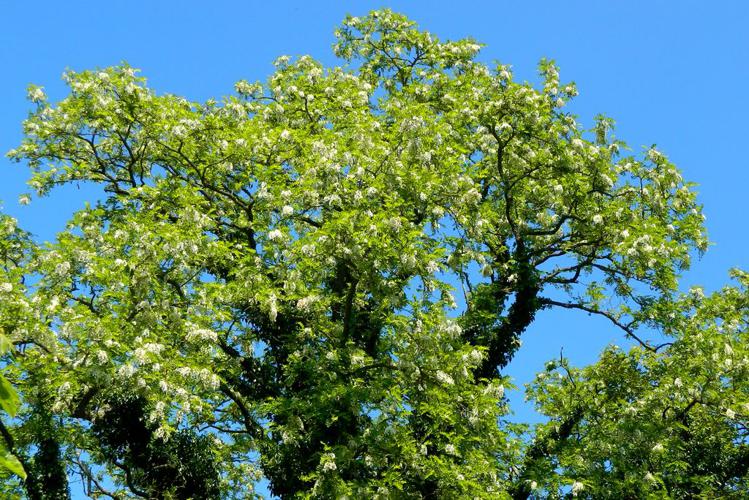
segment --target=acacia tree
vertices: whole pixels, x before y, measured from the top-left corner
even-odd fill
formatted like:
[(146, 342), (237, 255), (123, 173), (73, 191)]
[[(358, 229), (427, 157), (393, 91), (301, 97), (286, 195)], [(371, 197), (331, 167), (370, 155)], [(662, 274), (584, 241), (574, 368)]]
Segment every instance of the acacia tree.
[[(705, 301), (676, 295), (678, 275), (707, 244), (699, 205), (676, 167), (654, 147), (634, 156), (612, 134), (613, 121), (601, 116), (587, 133), (565, 107), (576, 86), (562, 83), (552, 61), (540, 62), (541, 88), (514, 81), (508, 66), (488, 67), (474, 59), (482, 46), (471, 39), (443, 42), (400, 15), (386, 10), (346, 19), (336, 34), (335, 52), (346, 64), (328, 69), (309, 57), (280, 57), (266, 83), (238, 82), (235, 95), (202, 103), (153, 92), (129, 65), (64, 75), (71, 94), (53, 105), (38, 86), (29, 90), (36, 107), (24, 124), (26, 138), (9, 156), (32, 167), (31, 186), (42, 196), (61, 183), (92, 182), (104, 187), (104, 198), (77, 211), (53, 244), (37, 245), (25, 235), (15, 257), (5, 256), (1, 325), (20, 351), (7, 371), (25, 401), (20, 414), (7, 426), (13, 452), (29, 466), (27, 481), (5, 480), (4, 491), (36, 498), (66, 498), (69, 478), (80, 477), (90, 497), (252, 498), (257, 480), (267, 478), (273, 494), (283, 497), (469, 498), (737, 494), (746, 489), (747, 360), (743, 346), (747, 320), (746, 281)], [(628, 351), (608, 349), (596, 365), (579, 370), (554, 361), (528, 390), (549, 421), (532, 430), (505, 421), (509, 410), (502, 391), (512, 382), (505, 369), (537, 311), (562, 307), (604, 317), (636, 346)], [(20, 238), (14, 229), (3, 233), (6, 242)]]

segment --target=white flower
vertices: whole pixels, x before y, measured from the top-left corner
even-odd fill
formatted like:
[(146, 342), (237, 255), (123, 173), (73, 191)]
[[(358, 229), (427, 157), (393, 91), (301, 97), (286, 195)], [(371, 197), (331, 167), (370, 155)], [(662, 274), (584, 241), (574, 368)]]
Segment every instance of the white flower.
[(283, 238), (283, 233), (282, 231), (278, 229), (274, 229), (268, 233), (268, 239), (273, 240), (279, 240)]
[(166, 347), (162, 344), (158, 343), (147, 343), (143, 345), (143, 349), (147, 352), (149, 352), (155, 355), (159, 355), (164, 349)]
[(488, 394), (497, 399), (501, 399), (504, 395), (504, 386), (500, 384), (494, 385), (496, 384), (488, 384), (483, 391), (484, 394)]
[(278, 314), (277, 305), (277, 298), (275, 294), (271, 294), (268, 300), (269, 304), (269, 317), (271, 322), (275, 323)]
[(445, 452), (452, 455), (456, 454), (456, 450), (455, 446), (451, 444), (447, 444), (445, 447)]
[(294, 208), (288, 205), (284, 205), (281, 211), (281, 212), (283, 216), (288, 216), (294, 213)]
[(599, 214), (597, 214), (593, 216), (592, 220), (594, 224), (601, 224), (603, 221), (603, 217)]
[(644, 478), (647, 482), (654, 483), (656, 480), (655, 476), (651, 473), (649, 472), (645, 474)]
[(439, 369), (436, 373), (436, 377), (439, 382), (445, 385), (453, 385), (454, 381), (452, 377), (448, 374), (440, 370)]
[(335, 462), (335, 458), (336, 458), (334, 453), (327, 453), (322, 457), (325, 462), (323, 465), (323, 472), (329, 472), (337, 470), (337, 466)]
[(351, 365), (355, 367), (359, 367), (364, 365), (364, 357), (360, 354), (353, 354), (351, 357)]
[(417, 261), (416, 257), (412, 254), (402, 254), (400, 258), (401, 263), (405, 266), (409, 268), (413, 267), (416, 265)]
[(187, 341), (194, 341), (198, 340), (215, 342), (217, 340), (218, 336), (216, 332), (212, 330), (198, 327), (194, 325), (188, 330), (186, 337)]
[(731, 410), (733, 409), (728, 408), (725, 412), (726, 416), (730, 419), (734, 419), (736, 415), (735, 411)]
[(653, 148), (652, 148), (647, 151), (647, 156), (651, 161), (656, 162), (662, 159), (663, 158), (663, 154)]
[(23, 205), (27, 205), (30, 203), (31, 199), (29, 195), (25, 194), (24, 194), (20, 196), (19, 196), (18, 200), (19, 204)]
[(475, 349), (473, 349), (468, 355), (468, 359), (475, 363), (479, 363), (483, 358), (483, 354), (479, 351)]
[(43, 101), (46, 97), (42, 87), (35, 87), (30, 89), (28, 93), (28, 97), (31, 101), (36, 103)]
[(578, 481), (574, 481), (572, 485), (571, 490), (572, 495), (576, 497), (584, 488), (584, 484)]
[(318, 297), (314, 295), (303, 297), (298, 299), (296, 304), (297, 308), (303, 311), (307, 311), (312, 304), (318, 300)]
[(582, 148), (584, 145), (583, 141), (578, 138), (576, 138), (571, 141), (572, 145), (578, 148)]
[(531, 481), (530, 486), (531, 489), (533, 490), (537, 489), (538, 485), (536, 481)]
[(556, 184), (553, 189), (556, 193), (560, 193), (561, 194), (564, 190), (563, 186), (560, 184)]
[(653, 452), (659, 453), (664, 451), (664, 447), (662, 443), (657, 443), (652, 449)]
[(682, 381), (681, 379), (677, 377), (673, 382), (675, 387), (682, 387), (683, 385)]
[(290, 61), (291, 57), (288, 55), (283, 55), (281, 56), (280, 56), (275, 60), (273, 64), (277, 66), (286, 64)]
[(0, 283), (0, 292), (10, 293), (13, 289), (13, 285), (10, 283)]
[(287, 130), (283, 130), (280, 135), (280, 138), (283, 140), (288, 140), (290, 137), (290, 132)]
[(434, 261), (429, 261), (426, 266), (426, 271), (431, 274), (438, 272), (440, 268), (438, 263)]
[(461, 326), (455, 321), (450, 321), (445, 327), (445, 332), (453, 338), (457, 338), (463, 331)]
[(58, 264), (57, 265), (55, 269), (56, 274), (60, 275), (64, 275), (68, 273), (70, 270), (71, 266), (69, 262), (65, 261)]
[(118, 374), (122, 377), (124, 378), (128, 378), (132, 376), (135, 372), (135, 367), (131, 364), (126, 364), (121, 366), (118, 370)]

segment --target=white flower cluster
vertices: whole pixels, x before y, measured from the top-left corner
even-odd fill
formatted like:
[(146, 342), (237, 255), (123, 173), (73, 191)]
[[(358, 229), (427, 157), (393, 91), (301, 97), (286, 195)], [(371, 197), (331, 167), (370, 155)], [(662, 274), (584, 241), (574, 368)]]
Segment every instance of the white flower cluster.
[(186, 339), (191, 342), (202, 341), (217, 342), (218, 336), (216, 332), (212, 330), (204, 328), (201, 328), (196, 325), (189, 325), (187, 329), (186, 335)]
[(435, 375), (437, 380), (442, 384), (445, 385), (453, 385), (454, 381), (452, 377), (444, 371), (438, 370)]
[(28, 93), (28, 98), (33, 102), (37, 103), (41, 102), (45, 100), (46, 96), (42, 87), (31, 87)]
[(271, 230), (268, 234), (268, 239), (272, 241), (281, 240), (282, 240), (284, 235), (282, 231), (278, 229), (273, 229), (275, 230)]
[(495, 382), (491, 382), (483, 389), (483, 393), (490, 396), (495, 399), (501, 399), (504, 395), (504, 386), (501, 384)]
[(308, 311), (313, 304), (319, 300), (319, 297), (315, 295), (306, 296), (298, 299), (296, 304), (297, 308), (303, 311)]
[(469, 362), (474, 365), (475, 365), (481, 362), (483, 358), (483, 354), (477, 349), (473, 349), (468, 353), (463, 355), (462, 358), (464, 361)]
[(452, 338), (456, 338), (460, 336), (463, 331), (461, 326), (455, 321), (450, 320), (445, 326), (444, 331), (448, 335)]
[(277, 318), (278, 313), (277, 304), (277, 298), (275, 294), (271, 294), (268, 298), (268, 303), (269, 317), (271, 322), (275, 322)]
[(323, 469), (322, 467), (323, 472), (328, 473), (337, 470), (337, 466), (335, 461), (336, 457), (334, 453), (327, 453), (322, 456), (323, 465)]
[(132, 364), (128, 363), (119, 367), (117, 371), (118, 375), (123, 378), (129, 378), (133, 376), (136, 371), (136, 369)]
[(62, 277), (67, 275), (71, 268), (71, 264), (67, 261), (63, 261), (63, 262), (58, 263), (55, 268), (55, 274)]
[(185, 366), (177, 368), (176, 373), (185, 379), (191, 379), (195, 380), (207, 388), (215, 389), (219, 387), (220, 383), (220, 379), (217, 375), (213, 373), (207, 368), (195, 369)]
[(158, 356), (165, 348), (164, 344), (154, 343), (145, 343), (140, 347), (136, 348), (133, 355), (137, 362), (141, 364), (147, 364), (150, 360), (150, 355), (154, 355)]
[(584, 490), (584, 484), (578, 481), (574, 481), (571, 487), (571, 492), (574, 497), (578, 496), (578, 494)]
[(106, 364), (109, 359), (108, 353), (102, 350), (98, 350), (96, 353), (96, 359), (99, 365), (100, 364)]

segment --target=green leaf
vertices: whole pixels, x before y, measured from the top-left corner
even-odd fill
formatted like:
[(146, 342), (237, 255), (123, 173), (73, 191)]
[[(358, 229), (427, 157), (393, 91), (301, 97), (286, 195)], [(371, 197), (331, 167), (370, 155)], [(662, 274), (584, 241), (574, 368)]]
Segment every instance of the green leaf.
[(15, 416), (20, 405), (20, 398), (11, 384), (4, 376), (0, 375), (0, 407), (8, 413), (11, 417)]
[(0, 334), (0, 354), (3, 354), (12, 350), (13, 346), (9, 339), (4, 335)]
[(26, 479), (27, 475), (22, 465), (17, 457), (8, 452), (7, 451), (4, 455), (0, 455), (0, 466), (8, 470), (17, 475), (23, 479)]

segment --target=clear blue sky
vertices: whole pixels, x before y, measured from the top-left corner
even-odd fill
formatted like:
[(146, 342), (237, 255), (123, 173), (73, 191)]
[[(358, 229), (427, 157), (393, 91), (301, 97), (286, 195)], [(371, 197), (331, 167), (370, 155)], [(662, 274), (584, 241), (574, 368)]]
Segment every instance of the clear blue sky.
[[(336, 64), (332, 54), (333, 30), (347, 13), (359, 15), (384, 6), (404, 13), (442, 38), (473, 37), (486, 44), (481, 58), (512, 64), (519, 79), (534, 80), (536, 63), (542, 57), (554, 58), (561, 67), (561, 79), (576, 81), (581, 94), (572, 106), (587, 127), (596, 113), (604, 113), (617, 121), (617, 136), (636, 148), (654, 143), (681, 167), (687, 179), (697, 182), (713, 246), (685, 277), (684, 285), (702, 284), (710, 291), (725, 284), (729, 267), (749, 268), (749, 228), (746, 190), (749, 186), (749, 92), (749, 2), (743, 1), (529, 1), (522, 2), (433, 0), (420, 2), (318, 1), (104, 1), (0, 0), (0, 90), (4, 101), (0, 121), (0, 151), (4, 152), (19, 144), (21, 122), (31, 108), (24, 98), (28, 83), (43, 85), (53, 100), (65, 95), (60, 76), (65, 68), (79, 70), (112, 65), (124, 60), (141, 70), (155, 90), (183, 95), (196, 101), (231, 93), (234, 81), (265, 79), (272, 69), (271, 61), (280, 54), (309, 54), (327, 64)], [(622, 342), (621, 335), (606, 323), (573, 311), (543, 312), (523, 338), (524, 345), (510, 368), (521, 385), (548, 359), (559, 355), (560, 347), (577, 364), (592, 362), (607, 342)], [(49, 241), (64, 226), (67, 216), (97, 192), (84, 187), (64, 189), (22, 208), (16, 198), (26, 191), (26, 168), (0, 159), (0, 200), (5, 201), (3, 210), (19, 218), (22, 226)], [(518, 405), (518, 418), (531, 418), (531, 409)]]

